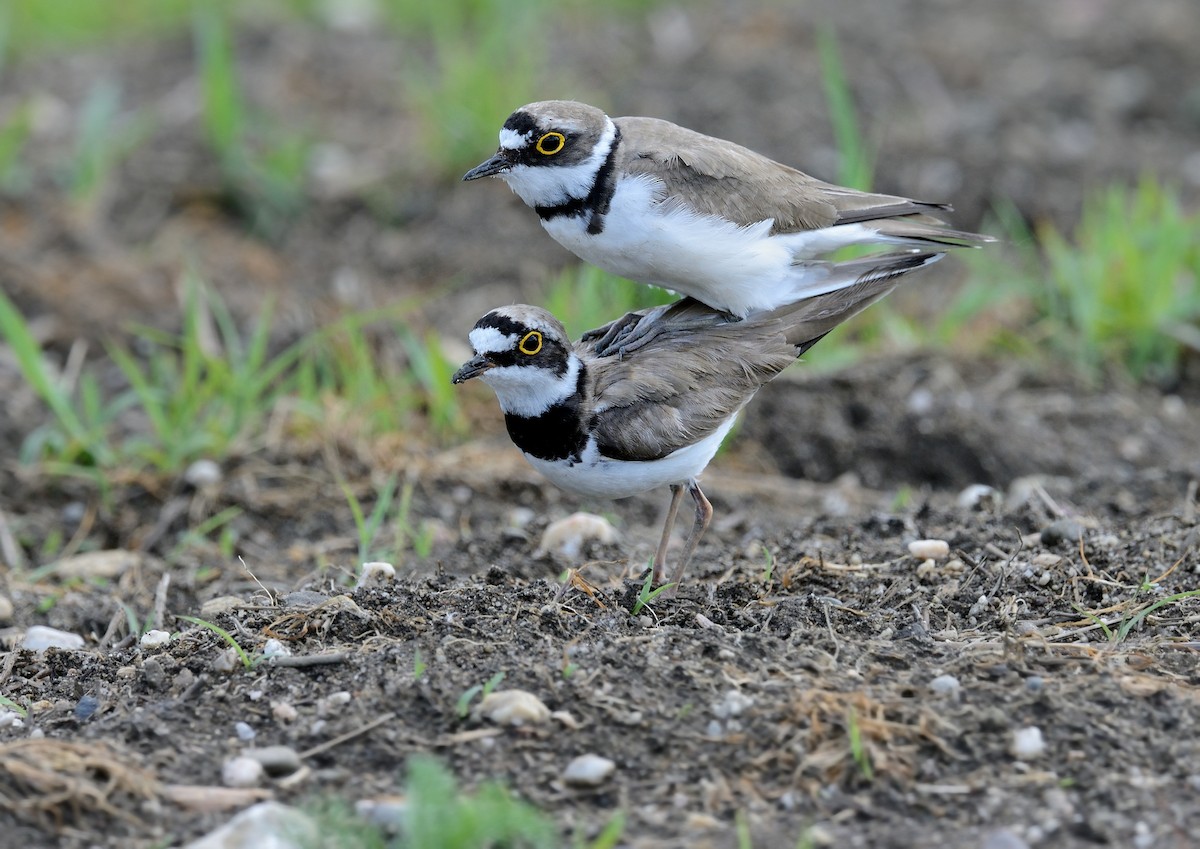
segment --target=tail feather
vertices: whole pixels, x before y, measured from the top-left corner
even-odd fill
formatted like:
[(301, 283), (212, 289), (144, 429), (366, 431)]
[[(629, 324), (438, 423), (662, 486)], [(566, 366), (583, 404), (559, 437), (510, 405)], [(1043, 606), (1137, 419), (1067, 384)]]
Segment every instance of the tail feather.
[(797, 347), (799, 355), (811, 348), (819, 339), (836, 327), (882, 298), (894, 289), (903, 275), (939, 261), (945, 253), (897, 253), (868, 257), (835, 264), (836, 270), (829, 279), (840, 284), (837, 288), (818, 295), (806, 297), (779, 308), (754, 315), (749, 319), (779, 320), (784, 325), (787, 341)]

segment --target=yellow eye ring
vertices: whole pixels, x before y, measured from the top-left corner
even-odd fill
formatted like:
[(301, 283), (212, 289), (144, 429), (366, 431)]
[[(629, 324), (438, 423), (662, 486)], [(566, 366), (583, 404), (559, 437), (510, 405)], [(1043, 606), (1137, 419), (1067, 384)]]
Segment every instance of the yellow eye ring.
[(519, 342), (518, 348), (521, 353), (531, 356), (537, 354), (542, 348), (543, 343), (542, 334), (537, 331), (530, 331)]
[(536, 150), (540, 153), (547, 156), (556, 154), (562, 150), (565, 145), (566, 138), (562, 133), (556, 132), (548, 132), (540, 137), (536, 144)]

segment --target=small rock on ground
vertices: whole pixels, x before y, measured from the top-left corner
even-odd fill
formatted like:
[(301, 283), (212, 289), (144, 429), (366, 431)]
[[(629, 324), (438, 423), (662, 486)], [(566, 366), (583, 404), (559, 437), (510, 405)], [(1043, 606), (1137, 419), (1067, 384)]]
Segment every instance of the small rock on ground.
[(594, 754), (586, 754), (574, 758), (568, 765), (563, 774), (563, 779), (565, 783), (576, 786), (599, 786), (616, 772), (616, 764), (613, 760)]
[(255, 805), (241, 812), (228, 822), (207, 835), (187, 845), (183, 849), (300, 849), (318, 844), (319, 836), (316, 825), (310, 817), (299, 810), (272, 800)]

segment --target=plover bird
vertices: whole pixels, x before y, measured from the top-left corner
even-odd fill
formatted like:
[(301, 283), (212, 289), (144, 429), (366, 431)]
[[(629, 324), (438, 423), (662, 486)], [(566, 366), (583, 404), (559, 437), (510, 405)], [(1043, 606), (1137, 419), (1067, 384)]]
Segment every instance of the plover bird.
[[(865, 245), (921, 253), (982, 244), (993, 237), (951, 229), (938, 217), (950, 209), (947, 205), (859, 191), (826, 183), (734, 143), (695, 132), (663, 120), (644, 117), (611, 118), (598, 108), (572, 101), (546, 101), (524, 105), (509, 116), (500, 132), (497, 154), (465, 174), (464, 181), (495, 175), (540, 216), (542, 225), (555, 240), (587, 262), (629, 279), (670, 289), (737, 318), (836, 290), (857, 280), (862, 265), (827, 260), (830, 253), (844, 247)], [(600, 344), (602, 354), (621, 344), (627, 352), (646, 340), (662, 310), (620, 320)]]
[(595, 338), (572, 344), (560, 322), (546, 310), (526, 304), (496, 308), (482, 317), (468, 335), (475, 355), (451, 377), (456, 385), (476, 377), (490, 385), (497, 395), (510, 437), (536, 470), (565, 490), (578, 495), (619, 499), (660, 487), (671, 487), (672, 497), (653, 563), (654, 581), (662, 584), (672, 527), (685, 490), (695, 502), (695, 522), (670, 581), (676, 588), (712, 516), (712, 508), (697, 482), (740, 412), (757, 391), (833, 328), (891, 291), (900, 276), (940, 259), (940, 253), (902, 254), (843, 262), (844, 274), (859, 274), (856, 283), (771, 310), (752, 312), (740, 321), (688, 298), (662, 309), (654, 337), (626, 354), (599, 355)]

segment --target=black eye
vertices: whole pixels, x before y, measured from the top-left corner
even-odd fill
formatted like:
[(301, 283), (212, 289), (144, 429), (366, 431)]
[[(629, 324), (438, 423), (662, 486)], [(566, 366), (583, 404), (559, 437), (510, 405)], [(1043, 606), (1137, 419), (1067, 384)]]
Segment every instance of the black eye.
[(542, 348), (543, 341), (541, 332), (535, 331), (530, 331), (519, 341), (518, 350), (522, 353), (531, 356), (537, 354)]
[(542, 154), (548, 156), (553, 155), (561, 151), (565, 145), (566, 140), (564, 134), (554, 131), (543, 134), (537, 141), (535, 146), (537, 151)]

